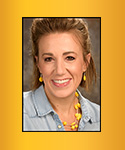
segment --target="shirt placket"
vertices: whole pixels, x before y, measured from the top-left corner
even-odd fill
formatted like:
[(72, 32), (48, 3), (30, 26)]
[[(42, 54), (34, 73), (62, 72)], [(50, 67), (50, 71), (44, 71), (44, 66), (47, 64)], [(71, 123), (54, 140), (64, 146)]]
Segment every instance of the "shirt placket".
[(57, 129), (57, 131), (65, 131), (64, 127), (60, 119), (59, 118), (58, 114), (55, 113), (54, 112), (53, 117), (56, 123)]

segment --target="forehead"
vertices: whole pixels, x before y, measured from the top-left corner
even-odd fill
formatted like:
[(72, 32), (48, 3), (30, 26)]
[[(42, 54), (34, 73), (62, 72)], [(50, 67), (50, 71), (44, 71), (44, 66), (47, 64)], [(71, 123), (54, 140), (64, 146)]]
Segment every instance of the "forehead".
[(70, 32), (66, 32), (64, 33), (52, 33), (42, 36), (39, 41), (38, 46), (40, 51), (43, 51), (52, 50), (52, 51), (56, 49), (61, 50), (76, 50), (74, 51), (82, 49), (81, 45), (78, 39), (75, 35), (76, 34), (74, 34)]

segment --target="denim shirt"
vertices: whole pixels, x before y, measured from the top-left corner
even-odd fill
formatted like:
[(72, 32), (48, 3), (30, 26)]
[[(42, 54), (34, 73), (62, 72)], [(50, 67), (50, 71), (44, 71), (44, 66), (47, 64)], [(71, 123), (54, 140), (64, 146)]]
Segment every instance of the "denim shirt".
[[(43, 86), (40, 86), (39, 88), (34, 91), (24, 92), (23, 95), (24, 95), (23, 100), (23, 131), (65, 131), (64, 127), (57, 113), (55, 112), (47, 98)], [(77, 89), (77, 91), (79, 94), (79, 101), (81, 105), (82, 117), (79, 123), (78, 131), (100, 131), (100, 109), (99, 105), (96, 104), (91, 102), (82, 96), (80, 92)]]

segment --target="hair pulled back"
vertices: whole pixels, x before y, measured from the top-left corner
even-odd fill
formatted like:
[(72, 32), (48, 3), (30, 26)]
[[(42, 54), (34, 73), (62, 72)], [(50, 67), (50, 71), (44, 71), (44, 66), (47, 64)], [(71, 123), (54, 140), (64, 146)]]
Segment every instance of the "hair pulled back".
[(91, 42), (87, 25), (85, 21), (83, 19), (79, 18), (36, 18), (38, 19), (34, 19), (32, 24), (31, 31), (32, 48), (33, 64), (33, 84), (32, 89), (34, 90), (38, 88), (42, 83), (39, 82), (39, 78), (40, 74), (39, 70), (37, 66), (35, 56), (38, 56), (39, 52), (38, 45), (40, 38), (45, 35), (57, 32), (61, 33), (64, 32), (72, 32), (77, 38), (81, 45), (83, 49), (83, 56), (84, 60), (88, 65), (86, 72), (86, 80), (85, 82), (82, 78), (80, 85), (81, 86), (88, 90), (93, 80), (93, 77), (95, 77), (95, 82), (96, 80), (96, 71), (94, 63), (92, 56), (91, 55), (90, 61), (89, 63), (87, 62), (86, 55), (90, 53), (91, 53)]

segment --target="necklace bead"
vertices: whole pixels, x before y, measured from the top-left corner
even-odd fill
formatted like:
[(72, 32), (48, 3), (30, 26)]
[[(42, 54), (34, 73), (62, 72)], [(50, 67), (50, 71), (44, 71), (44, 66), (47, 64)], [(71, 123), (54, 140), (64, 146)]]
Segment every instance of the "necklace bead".
[(75, 106), (74, 106), (77, 111), (78, 108), (77, 103)]
[(67, 123), (65, 120), (63, 123), (64, 126), (68, 124)]
[(71, 126), (71, 129), (74, 130), (75, 128), (75, 126)]
[(75, 96), (78, 97), (79, 96), (78, 92), (75, 92)]
[(81, 104), (79, 103), (77, 103), (77, 107), (81, 108)]
[[(77, 114), (76, 112), (75, 115), (76, 120), (70, 124), (66, 124), (68, 123), (66, 121), (62, 122), (64, 126), (73, 130), (78, 128), (78, 122), (81, 118), (82, 117), (81, 113), (78, 113), (78, 109), (81, 108), (81, 104), (79, 103), (78, 103), (73, 107), (77, 110)], [(78, 99), (79, 95), (78, 92), (75, 92), (75, 95)]]
[(75, 125), (75, 123), (74, 121), (71, 125), (71, 126)]

